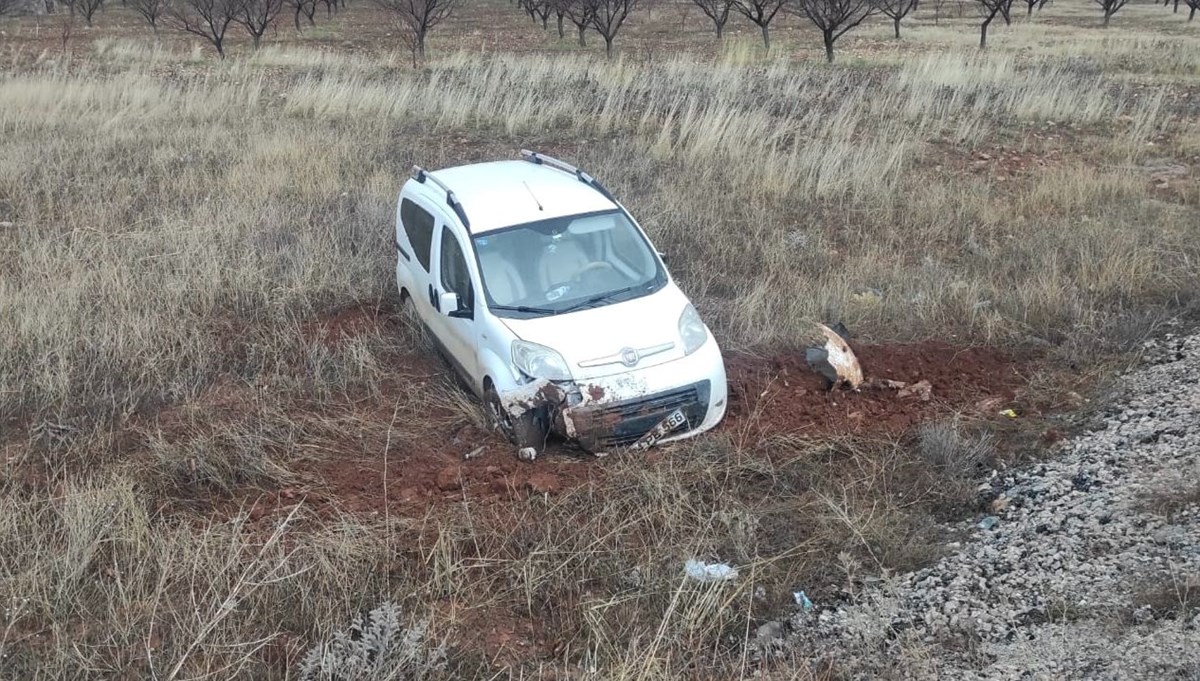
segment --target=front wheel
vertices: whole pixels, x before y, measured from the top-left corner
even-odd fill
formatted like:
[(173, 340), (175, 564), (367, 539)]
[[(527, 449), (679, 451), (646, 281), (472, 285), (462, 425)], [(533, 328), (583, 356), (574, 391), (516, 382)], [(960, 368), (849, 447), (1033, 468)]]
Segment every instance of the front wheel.
[(532, 447), (539, 450), (543, 447), (549, 431), (545, 408), (531, 409), (516, 416), (505, 408), (495, 387), (490, 384), (485, 391), (485, 399), (489, 416), (494, 426), (511, 442), (521, 448)]

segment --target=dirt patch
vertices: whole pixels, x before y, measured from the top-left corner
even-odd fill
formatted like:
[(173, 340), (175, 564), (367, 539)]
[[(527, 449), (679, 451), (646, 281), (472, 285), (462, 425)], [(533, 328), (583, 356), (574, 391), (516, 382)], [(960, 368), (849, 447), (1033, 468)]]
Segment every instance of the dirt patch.
[(301, 335), (308, 340), (321, 343), (329, 347), (339, 346), (359, 336), (384, 330), (400, 331), (401, 325), (397, 312), (389, 307), (363, 305), (346, 308), (325, 319), (303, 324), (300, 328)]
[[(495, 434), (468, 427), (453, 438), (431, 436), (419, 448), (390, 453), (386, 461), (382, 456), (348, 459), (335, 459), (317, 463), (309, 471), (317, 477), (307, 499), (322, 508), (333, 508), (352, 513), (397, 513), (405, 515), (420, 515), (433, 505), (468, 500), (477, 505), (516, 500), (532, 495), (550, 494), (585, 483), (600, 471), (590, 457), (559, 451), (529, 464), (516, 459), (512, 446)], [(475, 451), (481, 445), (485, 450), (466, 462), (462, 450)]]
[[(274, 440), (261, 439), (258, 449), (286, 470), (286, 475), (239, 485), (232, 497), (210, 502), (177, 490), (171, 508), (198, 510), (207, 505), (220, 515), (246, 510), (255, 518), (278, 516), (302, 501), (320, 515), (342, 513), (420, 517), (442, 504), (468, 502), (476, 506), (505, 505), (527, 498), (558, 494), (608, 476), (613, 458), (640, 456), (652, 467), (671, 455), (671, 447), (640, 454), (613, 452), (611, 459), (597, 459), (564, 442), (551, 442), (533, 463), (518, 460), (513, 446), (485, 425), (475, 398), (454, 383), (447, 368), (434, 355), (409, 349), (386, 357), (387, 375), (366, 390), (318, 400), (302, 391), (289, 397), (257, 392), (254, 386), (229, 383), (217, 384), (205, 398), (158, 413), (152, 428), (170, 440), (212, 436), (206, 430), (230, 423), (235, 433), (278, 433)], [(803, 350), (765, 355), (737, 354), (726, 357), (730, 394), (727, 416), (718, 429), (744, 451), (755, 451), (762, 442), (778, 437), (899, 435), (926, 420), (957, 412), (998, 414), (1017, 399), (1026, 362), (998, 349), (925, 342), (912, 344), (852, 344), (868, 379), (860, 390), (829, 389), (825, 378), (807, 368)], [(300, 326), (306, 338), (333, 346), (405, 330), (398, 312), (366, 306), (345, 309)]]
[(809, 436), (840, 434), (898, 434), (925, 420), (954, 411), (977, 412), (1003, 409), (1024, 382), (1020, 371), (1021, 361), (995, 348), (979, 347), (958, 348), (946, 344), (929, 342), (903, 345), (854, 345), (867, 380), (859, 391), (829, 389), (824, 378), (808, 369), (802, 353), (762, 358), (749, 355), (733, 355), (726, 360), (730, 391), (729, 409), (722, 428), (738, 435), (760, 438), (774, 435)]
[[(1023, 382), (1018, 359), (990, 347), (959, 348), (934, 342), (905, 345), (865, 345), (855, 348), (870, 380), (860, 392), (827, 389), (825, 379), (809, 370), (801, 353), (761, 357), (735, 354), (726, 360), (731, 390), (728, 415), (718, 429), (749, 445), (774, 436), (795, 436), (901, 434), (920, 422), (953, 412), (998, 412), (1013, 401)], [(306, 481), (302, 497), (319, 509), (368, 514), (422, 515), (438, 504), (467, 501), (487, 505), (558, 493), (603, 477), (609, 469), (606, 460), (598, 460), (562, 444), (554, 444), (533, 463), (519, 462), (511, 445), (496, 433), (470, 424), (451, 430), (406, 421), (403, 442), (388, 448), (385, 443), (345, 450), (331, 440), (319, 448), (327, 454), (297, 467)], [(291, 506), (300, 492), (288, 489), (258, 500), (256, 513), (268, 513), (274, 503)], [(669, 452), (664, 450), (647, 459), (649, 466)], [(433, 423), (446, 420), (435, 410), (428, 415)], [(388, 419), (392, 415), (379, 411), (375, 418)], [(341, 433), (344, 438), (357, 438), (356, 433)], [(369, 414), (357, 420), (369, 422)]]

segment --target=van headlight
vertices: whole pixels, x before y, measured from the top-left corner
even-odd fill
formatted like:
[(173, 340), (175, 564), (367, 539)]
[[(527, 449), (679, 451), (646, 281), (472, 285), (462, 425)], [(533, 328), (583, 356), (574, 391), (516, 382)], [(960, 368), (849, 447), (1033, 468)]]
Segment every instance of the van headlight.
[(685, 355), (689, 355), (703, 345), (708, 337), (708, 332), (698, 313), (690, 302), (684, 309), (679, 319), (678, 324), (679, 331), (683, 344)]
[(559, 352), (545, 346), (521, 340), (514, 340), (511, 347), (512, 359), (514, 365), (526, 375), (534, 378), (558, 381), (571, 379), (571, 374), (566, 362)]

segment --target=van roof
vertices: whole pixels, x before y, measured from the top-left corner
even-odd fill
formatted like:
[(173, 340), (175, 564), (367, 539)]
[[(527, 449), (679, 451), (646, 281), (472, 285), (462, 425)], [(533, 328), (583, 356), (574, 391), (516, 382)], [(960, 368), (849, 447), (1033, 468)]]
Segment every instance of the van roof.
[(470, 234), (479, 234), (507, 227), (543, 220), (585, 213), (616, 209), (617, 205), (598, 190), (569, 173), (544, 165), (523, 160), (507, 160), (466, 165), (428, 172), (453, 191), (469, 219)]

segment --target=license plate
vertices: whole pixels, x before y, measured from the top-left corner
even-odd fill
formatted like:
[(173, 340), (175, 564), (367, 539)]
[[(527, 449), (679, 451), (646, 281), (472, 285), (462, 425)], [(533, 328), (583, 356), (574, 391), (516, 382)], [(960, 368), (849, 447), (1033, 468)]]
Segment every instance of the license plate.
[(688, 420), (681, 409), (676, 409), (641, 438), (633, 444), (630, 448), (636, 450), (647, 449), (672, 432), (684, 425)]

